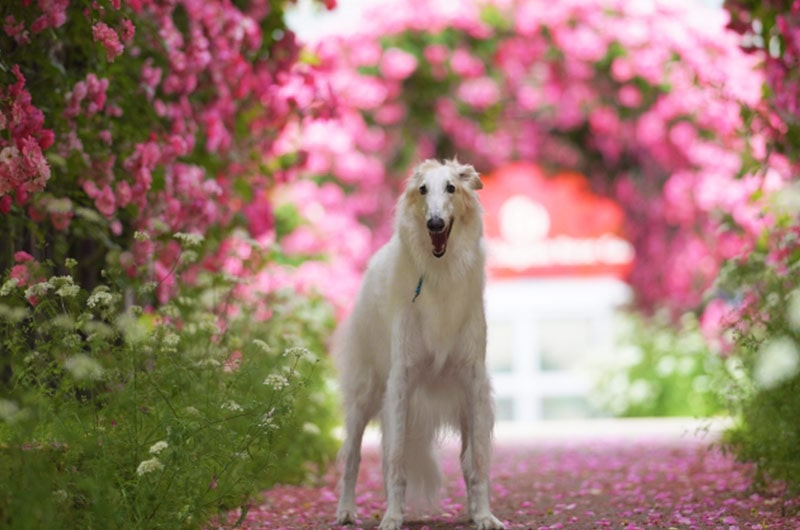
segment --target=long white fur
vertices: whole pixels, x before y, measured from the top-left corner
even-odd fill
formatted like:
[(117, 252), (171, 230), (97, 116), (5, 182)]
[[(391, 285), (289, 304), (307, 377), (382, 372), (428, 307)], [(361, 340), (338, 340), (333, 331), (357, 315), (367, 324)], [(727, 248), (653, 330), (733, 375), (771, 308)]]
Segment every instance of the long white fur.
[[(407, 496), (435, 499), (440, 486), (440, 475), (434, 452), (437, 435), (449, 427), (462, 435), (461, 463), (468, 494), (469, 516), (480, 530), (505, 528), (491, 512), (489, 504), (489, 468), (494, 418), (489, 380), (485, 365), (486, 327), (483, 299), (485, 253), (482, 235), (482, 211), (475, 192), (482, 187), (478, 174), (470, 165), (429, 160), (417, 166), (397, 204), (394, 233), (390, 241), (375, 254), (368, 267), (352, 313), (340, 329), (334, 347), (346, 417), (346, 437), (341, 452), (344, 464), (337, 518), (340, 525), (356, 522), (355, 485), (358, 473), (363, 432), (369, 420), (381, 414), (383, 470), (388, 505), (379, 530), (400, 530)], [(453, 223), (444, 256), (434, 257), (432, 240), (425, 223), (434, 216)]]

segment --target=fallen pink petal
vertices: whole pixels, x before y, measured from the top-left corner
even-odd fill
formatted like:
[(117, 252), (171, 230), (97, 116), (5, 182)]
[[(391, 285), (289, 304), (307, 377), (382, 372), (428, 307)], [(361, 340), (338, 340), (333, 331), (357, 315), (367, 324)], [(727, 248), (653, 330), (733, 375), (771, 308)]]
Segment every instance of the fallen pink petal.
[[(547, 429), (559, 430), (557, 425), (540, 424), (527, 440), (518, 434), (496, 440), (492, 468), (492, 509), (509, 529), (581, 529), (604, 528), (646, 529), (678, 528), (695, 529), (800, 529), (800, 497), (787, 495), (783, 484), (773, 483), (765, 490), (756, 490), (753, 465), (736, 462), (734, 456), (724, 454), (710, 434), (698, 434), (688, 428), (671, 426), (657, 435), (632, 435), (629, 428), (620, 435), (606, 434), (593, 438), (590, 433), (598, 427), (590, 420), (583, 428), (584, 434), (571, 440), (560, 434), (548, 435)], [(250, 508), (242, 529), (302, 529), (339, 528), (335, 525), (338, 472), (335, 466), (314, 486), (279, 486), (263, 493)], [(404, 526), (410, 530), (473, 529), (464, 512), (465, 490), (459, 466), (457, 444), (449, 442), (441, 448), (445, 484), (437, 510), (431, 511), (409, 508)], [(341, 529), (376, 528), (385, 508), (378, 443), (366, 441), (356, 493), (359, 512), (358, 523)], [(600, 422), (599, 426), (613, 429), (614, 422)], [(229, 523), (238, 519), (238, 512), (229, 515)]]

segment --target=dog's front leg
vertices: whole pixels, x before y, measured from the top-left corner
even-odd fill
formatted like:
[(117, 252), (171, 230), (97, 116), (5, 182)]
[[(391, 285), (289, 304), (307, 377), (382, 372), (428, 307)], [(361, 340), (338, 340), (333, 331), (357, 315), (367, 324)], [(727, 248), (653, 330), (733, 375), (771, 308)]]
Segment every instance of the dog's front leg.
[(383, 530), (401, 530), (405, 501), (406, 477), (405, 454), (406, 424), (408, 411), (409, 377), (408, 369), (397, 356), (393, 360), (393, 365), (388, 378), (382, 422), (384, 452), (383, 450), (385, 482), (387, 498), (387, 508), (379, 528)]
[(462, 445), (461, 461), (468, 494), (468, 504), (471, 518), (479, 530), (501, 530), (506, 527), (490, 511), (490, 483), (489, 479), (491, 450), (491, 437), (494, 421), (494, 415), (491, 403), (491, 387), (484, 364), (480, 361), (471, 368), (466, 390), (467, 396), (466, 413), (461, 425)]
[(340, 485), (340, 497), (337, 510), (337, 523), (342, 524), (356, 523), (355, 487), (361, 459), (361, 446), (364, 432), (367, 422), (372, 414), (364, 412), (366, 407), (357, 402), (347, 411), (346, 420), (346, 438), (340, 454), (344, 459), (344, 471)]

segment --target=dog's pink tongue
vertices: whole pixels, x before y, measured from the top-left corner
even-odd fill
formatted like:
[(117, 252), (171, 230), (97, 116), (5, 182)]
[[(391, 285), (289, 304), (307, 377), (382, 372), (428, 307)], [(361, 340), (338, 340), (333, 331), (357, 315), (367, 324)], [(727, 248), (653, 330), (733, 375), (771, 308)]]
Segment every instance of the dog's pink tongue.
[(444, 254), (446, 250), (447, 240), (447, 231), (444, 230), (440, 232), (429, 232), (431, 240), (433, 247), (433, 253), (436, 257), (440, 257)]

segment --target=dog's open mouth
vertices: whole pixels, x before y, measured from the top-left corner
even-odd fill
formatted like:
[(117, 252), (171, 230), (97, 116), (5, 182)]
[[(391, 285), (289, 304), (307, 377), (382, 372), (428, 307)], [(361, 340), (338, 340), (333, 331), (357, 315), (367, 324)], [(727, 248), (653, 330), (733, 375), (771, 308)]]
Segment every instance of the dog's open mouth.
[(439, 231), (429, 231), (429, 233), (433, 247), (433, 255), (438, 258), (441, 258), (445, 253), (447, 249), (447, 245), (453, 222), (452, 221), (443, 229)]

